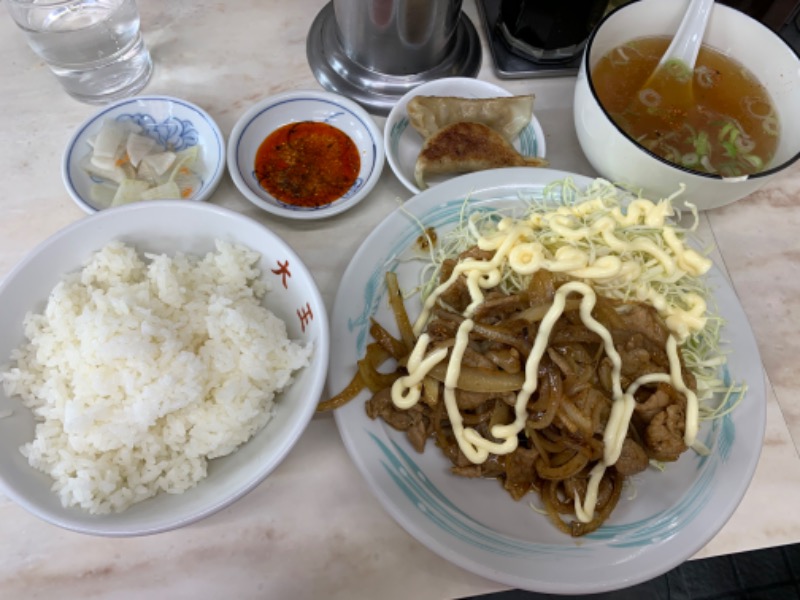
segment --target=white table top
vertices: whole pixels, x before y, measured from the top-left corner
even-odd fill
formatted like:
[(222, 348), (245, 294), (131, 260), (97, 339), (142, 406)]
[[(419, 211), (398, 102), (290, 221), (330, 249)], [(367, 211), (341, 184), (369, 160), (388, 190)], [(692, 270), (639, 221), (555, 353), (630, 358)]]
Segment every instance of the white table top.
[[(155, 593), (157, 597), (385, 598), (450, 598), (499, 590), (503, 587), (454, 567), (414, 540), (384, 512), (347, 456), (331, 416), (317, 416), (287, 459), (260, 487), (222, 512), (182, 530), (136, 539), (102, 539), (68, 532), (40, 521), (0, 495), (0, 598), (135, 598)], [(766, 439), (756, 475), (740, 507), (720, 533), (696, 556), (704, 557), (800, 541), (800, 458), (797, 450), (800, 439), (800, 265), (800, 163), (777, 181), (734, 205), (702, 215), (702, 234), (718, 247), (717, 261), (728, 273), (756, 333), (768, 381), (768, 410)], [(227, 136), (238, 118), (253, 102), (279, 91), (320, 87), (306, 62), (306, 34), (325, 0), (235, 0), (228, 2), (139, 0), (143, 31), (156, 63), (154, 76), (143, 93), (162, 93), (185, 98), (207, 109)], [(0, 17), (0, 129), (3, 133), (0, 186), (0, 279), (34, 246), (64, 226), (85, 216), (71, 201), (60, 179), (60, 158), (72, 130), (96, 109), (70, 99), (30, 50), (9, 16)], [(237, 210), (263, 222), (290, 243), (313, 271), (329, 309), (348, 260), (372, 227), (409, 196), (387, 166), (375, 191), (355, 209), (326, 221), (298, 222), (275, 219), (246, 202), (227, 175), (211, 201)], [(480, 78), (499, 83), (514, 93), (533, 92), (536, 96), (536, 113), (546, 133), (548, 156), (553, 168), (594, 175), (579, 147), (572, 124), (573, 77), (501, 81), (493, 74), (489, 51), (485, 46)], [(473, 0), (466, 1), (465, 10), (483, 36)]]

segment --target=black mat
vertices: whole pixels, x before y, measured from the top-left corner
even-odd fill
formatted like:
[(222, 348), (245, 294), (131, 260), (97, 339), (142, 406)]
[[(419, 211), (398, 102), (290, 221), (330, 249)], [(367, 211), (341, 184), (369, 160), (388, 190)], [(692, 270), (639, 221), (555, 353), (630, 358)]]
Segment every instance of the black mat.
[(658, 578), (626, 589), (613, 592), (588, 595), (568, 596), (535, 593), (515, 590), (493, 594), (471, 597), (476, 600), (700, 600), (800, 600), (800, 544), (798, 544), (686, 562)]

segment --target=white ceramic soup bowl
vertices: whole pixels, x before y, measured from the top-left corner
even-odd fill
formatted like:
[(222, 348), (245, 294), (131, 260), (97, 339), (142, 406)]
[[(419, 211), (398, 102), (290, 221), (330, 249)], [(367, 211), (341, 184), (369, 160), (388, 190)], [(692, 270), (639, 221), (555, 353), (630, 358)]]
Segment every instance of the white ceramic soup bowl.
[(576, 84), (574, 100), (574, 120), (580, 144), (588, 160), (600, 175), (616, 183), (641, 190), (644, 195), (654, 198), (670, 196), (684, 185), (685, 190), (678, 199), (694, 204), (701, 210), (711, 209), (729, 204), (748, 195), (782, 172), (800, 157), (800, 57), (776, 34), (760, 23), (741, 12), (718, 3), (714, 6), (704, 38), (704, 43), (730, 56), (751, 71), (768, 90), (775, 105), (780, 124), (780, 136), (774, 159), (759, 173), (748, 176), (729, 178), (694, 171), (668, 162), (638, 144), (613, 122), (600, 103), (592, 82), (592, 70), (599, 59), (616, 46), (639, 37), (673, 35), (688, 4), (687, 0), (667, 2), (660, 0), (641, 0), (623, 6), (608, 14), (592, 33), (583, 56)]
[(323, 390), (329, 358), (329, 329), (325, 306), (311, 273), (290, 246), (269, 229), (244, 215), (204, 202), (161, 200), (135, 203), (94, 213), (63, 229), (36, 247), (7, 275), (0, 286), (0, 366), (4, 371), (11, 366), (11, 352), (25, 342), (23, 323), (27, 311), (41, 313), (52, 289), (69, 273), (78, 271), (90, 255), (115, 239), (135, 247), (140, 253), (147, 252), (174, 254), (179, 251), (200, 257), (213, 250), (216, 239), (245, 245), (262, 255), (258, 264), (262, 279), (269, 288), (262, 303), (285, 323), (289, 338), (314, 345), (310, 364), (295, 373), (294, 381), (275, 398), (273, 419), (231, 454), (209, 461), (207, 477), (181, 494), (162, 493), (135, 504), (120, 513), (94, 515), (79, 508), (65, 508), (51, 487), (53, 479), (30, 466), (19, 448), (34, 439), (34, 416), (18, 396), (9, 396), (0, 384), (0, 491), (31, 513), (51, 523), (73, 531), (104, 536), (132, 536), (150, 534), (187, 525), (220, 510), (253, 489), (277, 467), (299, 439), (313, 415)]

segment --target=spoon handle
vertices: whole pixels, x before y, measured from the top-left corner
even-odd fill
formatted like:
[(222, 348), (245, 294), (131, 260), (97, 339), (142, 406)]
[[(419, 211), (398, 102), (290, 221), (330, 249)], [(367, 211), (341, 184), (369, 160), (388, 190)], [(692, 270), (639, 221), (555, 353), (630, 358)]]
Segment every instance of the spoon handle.
[(694, 67), (709, 17), (713, 8), (714, 0), (691, 0), (684, 17), (669, 47), (659, 62), (659, 67), (671, 60), (679, 60), (691, 69)]

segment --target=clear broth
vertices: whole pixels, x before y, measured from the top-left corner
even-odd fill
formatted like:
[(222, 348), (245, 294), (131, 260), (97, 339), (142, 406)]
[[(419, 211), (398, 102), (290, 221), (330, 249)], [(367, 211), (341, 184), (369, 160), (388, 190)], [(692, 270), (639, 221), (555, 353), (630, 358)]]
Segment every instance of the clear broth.
[[(768, 92), (752, 73), (739, 63), (708, 46), (702, 46), (692, 78), (693, 103), (687, 105), (671, 95), (671, 90), (679, 89), (665, 81), (643, 88), (670, 43), (671, 37), (641, 37), (613, 49), (600, 59), (592, 71), (593, 83), (600, 101), (615, 123), (640, 144), (668, 161), (693, 170), (731, 177), (752, 174), (765, 169), (773, 157), (779, 140), (779, 124), (776, 111)], [(681, 77), (677, 69), (674, 77)]]

